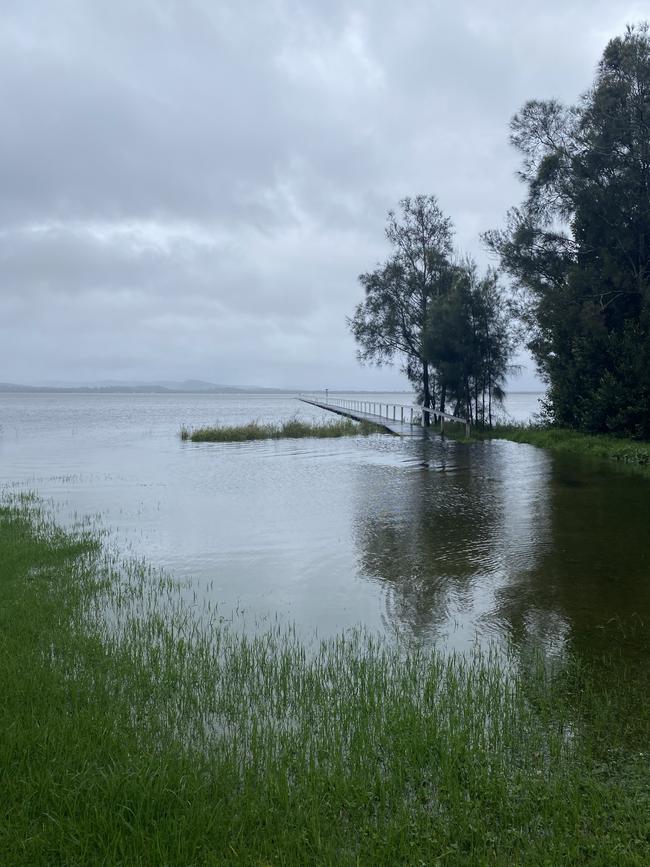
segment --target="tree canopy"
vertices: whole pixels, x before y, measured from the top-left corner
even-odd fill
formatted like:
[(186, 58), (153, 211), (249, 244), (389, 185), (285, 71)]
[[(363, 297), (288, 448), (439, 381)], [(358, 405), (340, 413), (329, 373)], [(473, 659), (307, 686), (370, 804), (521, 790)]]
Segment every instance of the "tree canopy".
[(453, 228), (450, 220), (441, 211), (434, 196), (420, 195), (412, 199), (406, 198), (399, 203), (399, 213), (389, 212), (386, 233), (393, 250), (386, 262), (359, 278), (365, 292), (365, 299), (358, 304), (349, 325), (359, 346), (358, 356), (361, 361), (380, 365), (398, 360), (425, 406), (444, 413), (451, 402), (455, 413), (476, 422), (492, 424), (493, 407), (503, 398), (503, 387), (514, 347), (512, 328), (495, 272), (479, 279), (475, 265), (470, 260), (458, 261), (452, 253)]
[(358, 355), (360, 361), (380, 364), (399, 359), (408, 378), (420, 394), (425, 407), (433, 406), (434, 389), (431, 366), (425, 351), (425, 339), (433, 300), (445, 293), (452, 276), (451, 262), (453, 229), (450, 220), (441, 211), (434, 196), (419, 195), (414, 198), (403, 198), (399, 204), (399, 213), (389, 212), (385, 235), (394, 250), (388, 260), (373, 271), (360, 275), (359, 279), (365, 291), (365, 300), (359, 304), (348, 323), (359, 346)]
[(495, 271), (489, 271), (484, 277), (479, 277), (475, 263), (469, 258), (455, 267), (454, 278), (447, 293), (435, 300), (432, 306), (425, 342), (425, 352), (437, 373), (441, 408), (444, 412), (446, 399), (453, 401), (455, 413), (468, 419), (475, 424), (492, 426), (495, 408), (503, 402), (507, 375), (516, 371), (510, 361), (516, 345), (515, 333), (510, 305), (506, 301)]
[(548, 407), (556, 422), (592, 432), (607, 431), (648, 438), (650, 432), (650, 41), (647, 25), (632, 28), (608, 44), (598, 67), (594, 83), (576, 106), (566, 107), (554, 100), (528, 102), (511, 122), (511, 140), (522, 156), (521, 178), (528, 188), (524, 204), (510, 211), (506, 230), (486, 233), (487, 244), (500, 255), (501, 264), (522, 290), (521, 312), (530, 329), (530, 347), (549, 386)]

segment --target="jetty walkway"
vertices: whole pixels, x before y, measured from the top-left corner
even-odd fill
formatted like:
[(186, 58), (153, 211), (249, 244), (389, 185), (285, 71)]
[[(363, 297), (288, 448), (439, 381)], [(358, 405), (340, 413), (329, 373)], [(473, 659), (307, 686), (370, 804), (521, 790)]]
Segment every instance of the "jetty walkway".
[[(419, 405), (411, 405), (354, 399), (331, 397), (327, 393), (323, 396), (309, 395), (299, 395), (298, 400), (322, 409), (359, 421), (367, 421), (379, 426), (391, 433), (401, 436), (422, 436), (423, 430), (434, 430), (433, 425), (439, 425), (440, 434), (444, 434), (445, 421), (465, 425), (465, 435), (470, 436), (470, 425), (466, 419), (434, 411)], [(422, 424), (426, 412), (432, 417), (432, 426), (427, 428)]]

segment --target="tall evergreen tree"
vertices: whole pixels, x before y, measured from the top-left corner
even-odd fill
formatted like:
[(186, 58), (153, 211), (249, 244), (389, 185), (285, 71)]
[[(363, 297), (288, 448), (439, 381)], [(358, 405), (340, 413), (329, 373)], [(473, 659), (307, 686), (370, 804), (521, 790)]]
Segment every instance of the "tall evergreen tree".
[(644, 24), (609, 42), (598, 67), (594, 84), (576, 107), (565, 107), (555, 101), (527, 103), (511, 122), (512, 142), (524, 156), (521, 176), (529, 190), (523, 206), (510, 211), (506, 230), (487, 233), (486, 240), (524, 292), (523, 312), (531, 329), (530, 347), (549, 385), (549, 408), (557, 422), (590, 431), (611, 431), (636, 436), (650, 437), (650, 36)]
[(442, 399), (440, 408), (444, 411), (444, 399), (453, 404), (455, 414), (467, 418), (475, 424), (492, 426), (495, 410), (502, 404), (507, 375), (515, 371), (510, 361), (517, 342), (510, 308), (499, 285), (496, 272), (490, 270), (482, 279), (478, 275), (476, 266), (470, 259), (455, 268), (454, 279), (449, 291), (432, 305), (426, 339), (426, 353), (437, 373)]
[[(394, 250), (388, 260), (372, 272), (362, 274), (359, 279), (365, 291), (365, 299), (358, 305), (348, 323), (359, 346), (358, 355), (360, 361), (380, 364), (398, 359), (409, 379), (419, 394), (425, 407), (434, 407), (435, 385), (432, 368), (425, 349), (425, 339), (434, 300), (445, 294), (452, 278), (451, 260), (453, 231), (451, 222), (441, 211), (434, 196), (419, 195), (399, 202), (399, 213), (389, 212), (385, 235)], [(425, 413), (425, 423), (430, 419)]]

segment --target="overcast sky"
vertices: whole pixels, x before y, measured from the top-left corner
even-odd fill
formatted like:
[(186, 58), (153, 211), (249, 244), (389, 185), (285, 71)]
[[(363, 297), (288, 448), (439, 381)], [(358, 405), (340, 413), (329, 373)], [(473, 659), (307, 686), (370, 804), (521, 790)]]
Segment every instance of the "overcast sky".
[[(594, 0), (531, 2), (400, 0), (276, 2), (272, 0), (2, 0), (0, 15), (0, 89), (3, 121), (0, 141), (0, 381), (26, 382), (201, 378), (221, 383), (271, 386), (390, 389), (405, 384), (397, 368), (360, 368), (345, 321), (363, 295), (356, 277), (386, 257), (385, 214), (402, 196), (433, 192), (456, 226), (457, 248), (488, 264), (478, 233), (501, 225), (507, 208), (521, 200), (524, 191), (515, 176), (518, 161), (508, 142), (508, 120), (526, 99), (554, 97), (571, 102), (588, 86), (607, 40), (644, 17), (643, 4)], [(514, 388), (535, 386), (531, 364)]]

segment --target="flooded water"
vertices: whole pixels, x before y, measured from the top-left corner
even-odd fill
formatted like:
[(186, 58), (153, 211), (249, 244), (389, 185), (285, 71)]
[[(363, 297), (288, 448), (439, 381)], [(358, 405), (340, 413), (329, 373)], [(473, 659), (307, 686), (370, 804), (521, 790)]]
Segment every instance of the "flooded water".
[[(332, 417), (287, 395), (75, 395), (0, 395), (0, 484), (32, 489), (55, 502), (64, 521), (83, 514), (100, 515), (129, 552), (186, 579), (219, 602), (224, 612), (239, 608), (261, 623), (277, 615), (325, 635), (359, 624), (452, 647), (509, 637), (521, 644), (534, 640), (592, 655), (623, 637), (635, 654), (646, 654), (639, 625), (650, 617), (649, 481), (596, 464), (505, 441), (465, 444), (425, 437), (402, 439), (385, 435), (342, 439), (269, 441), (241, 444), (192, 444), (179, 440), (180, 425), (286, 420), (292, 416), (323, 421)], [(511, 417), (523, 420), (538, 411), (538, 395), (512, 395), (506, 406)], [(366, 399), (408, 403), (410, 395), (385, 395)]]

